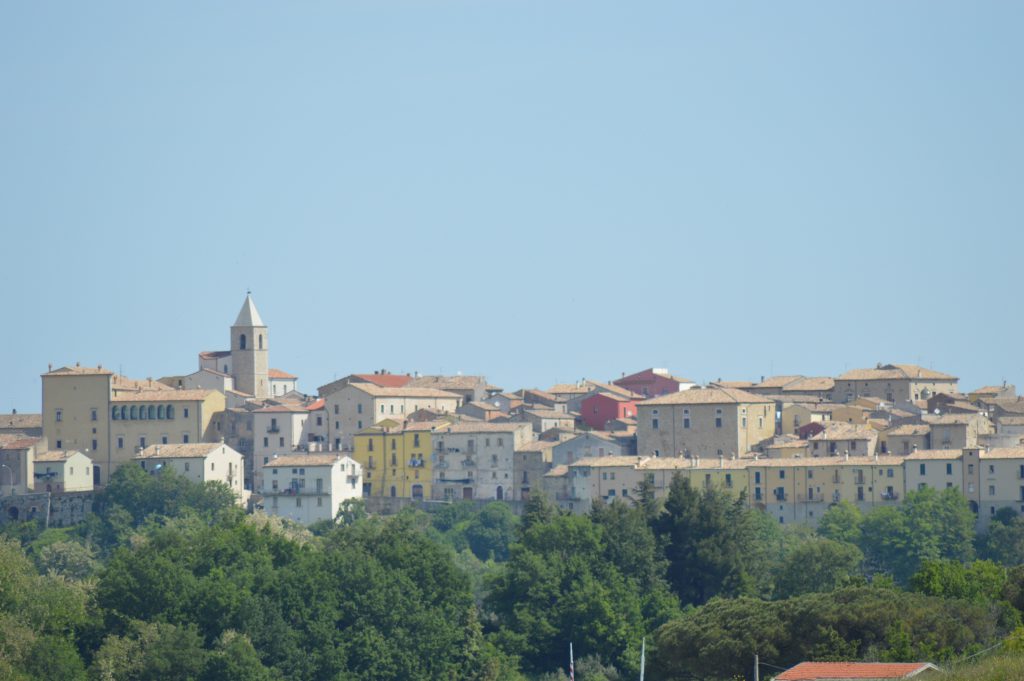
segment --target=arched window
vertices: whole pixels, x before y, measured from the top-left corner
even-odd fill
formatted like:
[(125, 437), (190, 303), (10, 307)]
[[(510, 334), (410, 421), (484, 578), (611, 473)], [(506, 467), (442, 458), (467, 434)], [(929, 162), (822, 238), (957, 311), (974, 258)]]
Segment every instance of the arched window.
[(147, 410), (145, 405), (140, 405), (138, 411), (138, 415), (140, 420), (147, 420)]
[(138, 417), (137, 410), (137, 408), (134, 404), (130, 409), (130, 419), (135, 421)]
[(119, 407), (115, 406), (112, 410), (112, 419), (114, 420), (118, 420), (119, 418), (120, 411)]
[(264, 344), (263, 336), (261, 333), (258, 337), (258, 345), (259, 349), (263, 350)]
[(157, 419), (156, 418), (156, 408), (153, 404), (148, 407), (148, 419), (153, 420)]
[(166, 418), (170, 420), (174, 419), (174, 406), (172, 405), (168, 405), (166, 409)]
[(127, 419), (128, 416), (127, 411), (127, 407), (125, 406), (121, 406), (120, 409), (120, 419), (123, 420)]
[(397, 495), (397, 491), (395, 486), (391, 486), (390, 491), (390, 496), (392, 497), (396, 497)]
[(247, 343), (246, 335), (244, 334), (240, 334), (239, 341), (239, 348), (245, 351)]
[(157, 409), (157, 419), (162, 421), (165, 417), (165, 408), (163, 405), (159, 405)]
[(392, 466), (396, 466), (397, 464), (397, 460), (396, 455), (393, 451), (392, 454), (391, 460)]

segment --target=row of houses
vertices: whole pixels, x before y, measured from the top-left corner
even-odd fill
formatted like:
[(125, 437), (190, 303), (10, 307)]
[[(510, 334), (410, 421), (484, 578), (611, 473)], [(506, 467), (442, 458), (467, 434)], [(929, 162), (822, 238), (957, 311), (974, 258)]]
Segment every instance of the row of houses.
[(666, 496), (676, 475), (689, 480), (696, 489), (720, 489), (777, 518), (780, 523), (816, 524), (828, 507), (841, 501), (851, 502), (866, 512), (876, 507), (900, 504), (910, 490), (955, 488), (962, 492), (978, 518), (979, 529), (983, 529), (1002, 507), (1024, 514), (1024, 447), (982, 450), (974, 448), (917, 451), (905, 456), (880, 455), (860, 456), (726, 459), (722, 457), (708, 459), (675, 457), (625, 456), (592, 457), (555, 467), (544, 476), (544, 491), (562, 507), (575, 513), (587, 513), (596, 501), (610, 502), (619, 499), (633, 500), (644, 482), (656, 498)]

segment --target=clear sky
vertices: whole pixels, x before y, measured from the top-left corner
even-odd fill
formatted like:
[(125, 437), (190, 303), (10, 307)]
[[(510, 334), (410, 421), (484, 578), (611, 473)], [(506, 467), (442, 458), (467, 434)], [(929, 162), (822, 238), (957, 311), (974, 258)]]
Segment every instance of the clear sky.
[(226, 348), (229, 328), (249, 287), (270, 330), (271, 365), (299, 374), (305, 391), (354, 371), (480, 372), (508, 390), (662, 366), (696, 380), (755, 379), (770, 373), (834, 374), (879, 362), (912, 362), (957, 374), (966, 389), (1005, 379), (1024, 384), (1020, 274), (1024, 177), (1024, 2), (604, 2), (596, 0), (430, 0), (346, 2), (57, 2), (0, 0), (0, 285), (0, 410), (39, 411), (40, 375), (49, 364), (98, 363), (140, 378), (192, 372), (198, 350)]

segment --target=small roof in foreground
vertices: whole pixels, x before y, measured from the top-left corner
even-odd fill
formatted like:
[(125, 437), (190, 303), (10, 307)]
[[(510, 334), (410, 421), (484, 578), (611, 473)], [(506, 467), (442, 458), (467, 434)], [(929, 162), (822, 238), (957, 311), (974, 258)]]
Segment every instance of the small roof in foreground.
[(815, 681), (838, 680), (847, 681), (857, 679), (868, 681), (885, 681), (912, 678), (924, 672), (937, 669), (933, 664), (921, 662), (909, 663), (822, 662), (803, 662), (775, 677), (776, 681)]
[(204, 458), (219, 447), (226, 446), (222, 443), (205, 443), (198, 443), (162, 444), (150, 445), (134, 458), (139, 459), (162, 458)]

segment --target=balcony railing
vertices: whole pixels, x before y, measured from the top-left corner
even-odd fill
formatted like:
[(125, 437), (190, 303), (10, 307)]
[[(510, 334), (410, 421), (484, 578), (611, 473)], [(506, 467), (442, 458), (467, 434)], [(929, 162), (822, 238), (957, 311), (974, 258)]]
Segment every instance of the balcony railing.
[(461, 461), (461, 464), (465, 467), (473, 467), (477, 465), (475, 461), (471, 459), (466, 459)]
[(280, 430), (279, 426), (273, 425), (267, 427), (267, 433), (278, 433), (281, 431)]
[(883, 492), (881, 495), (881, 499), (887, 501), (895, 501), (899, 499), (899, 494), (895, 492)]

